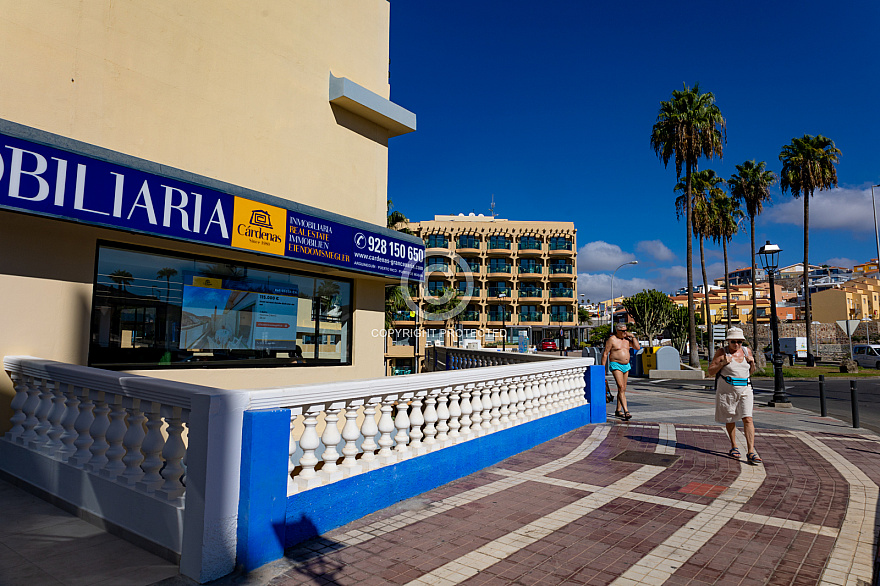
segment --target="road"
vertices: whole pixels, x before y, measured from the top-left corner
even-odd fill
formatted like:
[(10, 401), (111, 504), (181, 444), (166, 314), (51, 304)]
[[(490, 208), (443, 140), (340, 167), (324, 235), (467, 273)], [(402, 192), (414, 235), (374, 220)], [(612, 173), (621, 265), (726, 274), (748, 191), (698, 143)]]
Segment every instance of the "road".
[[(880, 378), (858, 378), (857, 382), (860, 426), (880, 434)], [(844, 378), (830, 378), (825, 380), (825, 387), (827, 415), (852, 424), (850, 381)], [(820, 406), (818, 381), (814, 379), (794, 379), (785, 381), (786, 392), (793, 406), (820, 414)], [(701, 381), (665, 380), (656, 382), (645, 379), (632, 379), (630, 384), (654, 386), (672, 390), (679, 389), (704, 392), (708, 395), (713, 395), (712, 380)], [(765, 404), (773, 397), (773, 379), (754, 379), (753, 385), (755, 392), (756, 404)]]

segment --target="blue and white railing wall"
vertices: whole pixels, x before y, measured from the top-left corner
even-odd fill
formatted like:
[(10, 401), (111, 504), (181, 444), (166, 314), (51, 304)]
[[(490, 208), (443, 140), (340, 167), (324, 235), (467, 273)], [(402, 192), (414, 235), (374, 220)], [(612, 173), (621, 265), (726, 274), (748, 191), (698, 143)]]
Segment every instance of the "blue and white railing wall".
[(275, 389), (227, 391), (123, 374), (26, 357), (6, 357), (3, 365), (15, 384), (13, 426), (0, 443), (0, 470), (178, 557), (183, 575), (204, 582), (227, 574), (237, 565), (250, 570), (283, 556), (285, 548), (387, 506), (476, 471), (586, 424), (605, 420), (604, 372), (588, 359), (566, 359)]

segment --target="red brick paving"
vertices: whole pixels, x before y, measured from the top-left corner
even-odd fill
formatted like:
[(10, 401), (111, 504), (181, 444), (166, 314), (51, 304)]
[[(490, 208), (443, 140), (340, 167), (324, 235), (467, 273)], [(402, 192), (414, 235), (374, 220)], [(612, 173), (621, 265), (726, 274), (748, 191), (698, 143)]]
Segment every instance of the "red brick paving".
[[(710, 504), (737, 478), (741, 464), (727, 456), (727, 435), (715, 432), (677, 430), (676, 463), (635, 490), (632, 497), (616, 499), (515, 552), (464, 582), (469, 585), (519, 584), (562, 585), (607, 585), (682, 527), (696, 512), (637, 500), (638, 494), (655, 495), (700, 504)], [(586, 491), (529, 481), (352, 546), (339, 545), (339, 549), (307, 560), (270, 583), (279, 586), (302, 584), (405, 584), (586, 495)], [(836, 540), (824, 535), (731, 519), (667, 580), (666, 585), (733, 584), (743, 586), (763, 584), (817, 584)], [(765, 462), (766, 479), (741, 511), (839, 528), (847, 506), (848, 484), (836, 469), (791, 433), (761, 433), (757, 447)], [(638, 469), (638, 465), (608, 460), (624, 450), (655, 451), (659, 428), (639, 428), (619, 425), (612, 428), (602, 445), (586, 458), (549, 475), (558, 478), (604, 487)], [(592, 432), (594, 425), (564, 435), (563, 449), (553, 441), (498, 464), (499, 469), (529, 470), (570, 453)], [(880, 481), (880, 443), (828, 441), (828, 445), (865, 471), (875, 482)], [(490, 469), (421, 495), (419, 499), (432, 503), (502, 478)], [(325, 543), (333, 544), (333, 536), (389, 518), (401, 511), (386, 509), (325, 535)]]

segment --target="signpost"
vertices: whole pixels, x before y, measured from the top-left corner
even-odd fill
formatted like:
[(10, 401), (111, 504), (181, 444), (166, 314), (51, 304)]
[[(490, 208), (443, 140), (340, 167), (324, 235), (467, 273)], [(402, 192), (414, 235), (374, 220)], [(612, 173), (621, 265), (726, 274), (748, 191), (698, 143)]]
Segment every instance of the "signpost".
[(837, 320), (836, 322), (838, 326), (845, 331), (848, 336), (849, 340), (850, 354), (850, 359), (853, 360), (852, 334), (855, 330), (860, 322), (860, 320)]

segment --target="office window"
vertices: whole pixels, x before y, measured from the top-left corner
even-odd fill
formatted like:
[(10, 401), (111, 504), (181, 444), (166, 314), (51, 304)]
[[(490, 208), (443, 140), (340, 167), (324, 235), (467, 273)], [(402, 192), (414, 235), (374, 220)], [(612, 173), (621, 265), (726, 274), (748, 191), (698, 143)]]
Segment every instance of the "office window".
[(160, 252), (101, 245), (98, 249), (97, 271), (95, 276), (90, 333), (89, 365), (108, 369), (279, 366), (306, 364), (347, 364), (351, 362), (351, 282), (268, 267), (228, 262), (222, 259), (188, 257)]

